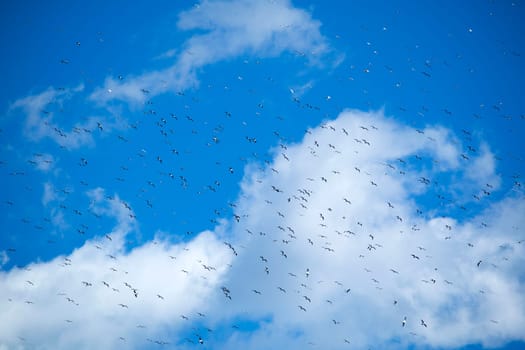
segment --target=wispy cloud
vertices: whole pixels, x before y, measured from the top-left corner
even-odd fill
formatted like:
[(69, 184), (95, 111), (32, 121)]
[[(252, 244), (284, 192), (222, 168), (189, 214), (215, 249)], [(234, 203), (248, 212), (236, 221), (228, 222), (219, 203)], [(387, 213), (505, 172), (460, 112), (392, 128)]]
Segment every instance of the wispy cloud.
[(5, 251), (0, 251), (0, 268), (4, 266), (9, 261), (9, 257), (6, 251), (4, 250)]
[[(93, 214), (115, 217), (117, 223), (112, 232), (102, 233), (69, 255), (0, 274), (0, 287), (6, 297), (0, 300), (0, 306), (11, 322), (0, 330), (0, 341), (11, 347), (23, 337), (28, 347), (37, 344), (61, 348), (82, 344), (100, 348), (139, 347), (150, 342), (169, 342), (182, 348), (197, 340), (195, 334), (206, 328), (221, 329), (223, 335), (215, 340), (212, 333), (202, 333), (214, 348), (263, 349), (315, 345), (325, 348), (367, 347), (380, 344), (382, 348), (437, 346), (455, 348), (472, 343), (494, 346), (512, 340), (523, 339), (525, 319), (524, 274), (525, 201), (522, 194), (511, 194), (461, 222), (440, 212), (419, 211), (417, 199), (421, 193), (449, 195), (441, 189), (469, 181), (465, 174), (479, 163), (491, 163), (490, 149), (462, 160), (462, 145), (451, 131), (437, 126), (418, 131), (384, 116), (381, 111), (369, 113), (349, 110), (309, 131), (301, 142), (276, 149), (273, 161), (262, 170), (257, 164), (247, 166), (236, 206), (238, 221), (224, 222), (212, 232), (202, 232), (189, 243), (172, 243), (165, 234), (128, 251), (125, 242), (138, 228), (132, 209), (116, 195), (108, 196), (102, 188), (89, 191)], [(482, 179), (497, 179), (495, 167), (484, 167)], [(251, 332), (243, 332), (245, 322), (251, 323)], [(434, 181), (437, 177), (446, 179), (444, 185)]]
[(48, 182), (47, 181), (44, 185), (42, 199), (42, 203), (45, 207), (46, 206), (51, 202), (56, 200), (60, 198), (52, 183)]
[[(256, 1), (238, 0), (236, 1), (205, 1), (179, 14), (176, 29), (195, 33), (179, 48), (167, 51), (160, 58), (173, 60), (172, 64), (165, 69), (150, 71), (140, 75), (130, 75), (125, 78), (107, 77), (103, 85), (88, 94), (86, 106), (93, 108), (103, 105), (109, 113), (109, 117), (89, 116), (69, 127), (63, 127), (56, 110), (50, 107), (62, 106), (74, 97), (84, 98), (84, 88), (83, 84), (71, 89), (49, 87), (45, 91), (21, 98), (10, 105), (10, 111), (23, 110), (25, 117), (24, 133), (29, 139), (36, 142), (47, 138), (68, 149), (76, 149), (80, 147), (94, 145), (94, 134), (100, 126), (105, 132), (126, 127), (119, 118), (120, 111), (118, 105), (108, 105), (109, 101), (118, 100), (126, 102), (131, 106), (137, 106), (154, 96), (170, 91), (177, 91), (198, 85), (198, 70), (207, 65), (245, 55), (261, 57), (274, 57), (286, 52), (305, 57), (306, 61), (313, 65), (320, 65), (330, 49), (327, 40), (320, 32), (320, 22), (313, 19), (308, 12), (294, 7), (289, 1)], [(46, 171), (51, 167), (51, 163), (37, 163), (41, 170)]]
[(61, 106), (74, 95), (83, 91), (83, 84), (71, 89), (56, 89), (51, 87), (40, 93), (22, 98), (14, 102), (10, 107), (10, 111), (21, 109), (25, 115), (24, 133), (31, 141), (36, 142), (46, 138), (52, 139), (58, 144), (67, 148), (76, 148), (93, 143), (91, 131), (96, 129), (98, 118), (87, 118), (86, 122), (77, 123), (69, 130), (63, 130), (60, 125), (56, 122), (54, 116), (56, 112), (52, 110), (45, 110), (50, 105)]
[[(117, 107), (108, 107), (106, 112), (107, 116), (89, 116), (84, 118), (79, 122), (75, 122), (70, 126), (64, 127), (65, 122), (64, 117), (68, 120), (79, 120), (69, 115), (64, 116), (60, 110), (74, 98), (83, 98), (84, 86), (80, 85), (74, 88), (56, 88), (50, 87), (42, 92), (21, 98), (10, 105), (9, 112), (22, 111), (24, 119), (24, 134), (31, 142), (38, 142), (44, 139), (50, 139), (64, 148), (72, 150), (87, 146), (93, 146), (95, 142), (95, 134), (102, 131), (106, 133), (115, 130), (121, 130), (127, 128), (128, 124), (119, 117), (121, 110)], [(37, 169), (46, 172), (53, 168), (53, 156), (48, 154), (39, 154), (32, 159)]]
[(200, 67), (213, 63), (245, 55), (261, 57), (272, 57), (288, 52), (303, 56), (313, 64), (318, 64), (329, 50), (327, 41), (320, 32), (320, 22), (313, 19), (308, 12), (294, 7), (289, 1), (257, 1), (240, 0), (236, 1), (203, 1), (191, 9), (180, 13), (176, 29), (195, 32), (194, 36), (187, 40), (178, 54), (167, 51), (176, 58), (174, 64), (163, 70), (150, 72), (121, 80), (108, 77), (103, 86), (91, 93), (91, 99), (101, 104), (114, 100), (121, 100), (133, 104), (143, 103), (146, 99), (164, 92), (181, 90), (198, 84), (197, 74)]
[(50, 154), (42, 154), (38, 153), (40, 154), (34, 154), (31, 163), (35, 165), (36, 169), (37, 169), (45, 173), (51, 171), (55, 166), (55, 158)]

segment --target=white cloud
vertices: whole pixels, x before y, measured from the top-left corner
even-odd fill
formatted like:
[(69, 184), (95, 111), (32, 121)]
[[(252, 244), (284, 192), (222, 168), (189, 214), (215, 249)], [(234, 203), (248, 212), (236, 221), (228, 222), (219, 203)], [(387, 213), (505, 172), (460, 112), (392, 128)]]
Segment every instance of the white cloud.
[[(484, 188), (490, 191), (494, 189), (498, 189), (500, 185), (500, 181), (499, 177), (495, 175), (496, 171), (496, 159), (486, 143), (482, 143), (479, 148), (478, 152), (479, 156), (475, 157), (468, 165), (467, 178), (473, 181), (480, 187)], [(486, 188), (488, 183), (490, 187)]]
[[(176, 56), (174, 65), (160, 71), (154, 71), (120, 81), (109, 77), (105, 81), (104, 86), (91, 93), (91, 99), (102, 104), (112, 100), (123, 100), (132, 104), (142, 104), (146, 99), (164, 92), (180, 90), (198, 84), (197, 75), (198, 69), (212, 63), (245, 55), (252, 55), (260, 57), (273, 57), (285, 52), (289, 52), (306, 56), (310, 62), (318, 64), (321, 58), (329, 49), (326, 40), (319, 31), (320, 22), (313, 19), (306, 11), (293, 7), (290, 1), (260, 1), (239, 0), (235, 1), (203, 1), (191, 9), (180, 14), (177, 24), (177, 29), (198, 32), (185, 42), (182, 51)], [(169, 55), (174, 55), (174, 51), (168, 51)]]
[(76, 148), (88, 144), (92, 144), (93, 140), (90, 131), (96, 128), (98, 118), (88, 118), (86, 122), (82, 123), (76, 123), (70, 131), (62, 130), (60, 126), (54, 120), (54, 116), (55, 112), (45, 110), (51, 103), (61, 106), (74, 95), (84, 90), (82, 85), (72, 89), (55, 89), (51, 87), (40, 93), (22, 98), (14, 102), (10, 107), (10, 111), (21, 109), (24, 111), (25, 115), (24, 133), (30, 140), (35, 142), (46, 138), (50, 138), (58, 144), (65, 147), (72, 148)]
[(9, 257), (6, 251), (0, 251), (0, 268), (4, 267), (3, 266), (9, 262)]
[(42, 205), (49, 208), (50, 221), (54, 228), (58, 229), (59, 231), (64, 232), (71, 228), (69, 224), (65, 219), (64, 208), (60, 206), (53, 206), (49, 205), (58, 201), (63, 202), (66, 197), (57, 190), (54, 185), (50, 182), (45, 182), (43, 185), (43, 192), (41, 201)]
[[(51, 87), (42, 92), (24, 97), (17, 100), (10, 106), (9, 111), (22, 110), (25, 118), (24, 127), (24, 135), (33, 142), (37, 142), (47, 138), (52, 140), (61, 146), (70, 149), (76, 149), (85, 146), (90, 146), (94, 144), (93, 134), (103, 130), (106, 132), (116, 129), (124, 129), (126, 126), (118, 115), (120, 114), (120, 110), (115, 107), (107, 108), (110, 113), (110, 118), (105, 117), (91, 116), (84, 118), (82, 122), (76, 122), (68, 129), (61, 127), (62, 122), (57, 121), (58, 116), (56, 111), (56, 107), (61, 108), (73, 98), (78, 96), (84, 89), (83, 84), (70, 89), (58, 89)], [(51, 155), (45, 154), (34, 159), (37, 169), (46, 172), (52, 168), (54, 159)]]
[(187, 244), (170, 244), (167, 240), (159, 238), (127, 252), (124, 239), (137, 228), (131, 212), (117, 196), (107, 200), (102, 189), (96, 189), (88, 193), (92, 201), (92, 209), (96, 214), (113, 216), (118, 222), (113, 230), (87, 242), (67, 256), (60, 256), (48, 262), (31, 264), (23, 269), (15, 268), (8, 272), (0, 271), (0, 284), (4, 298), (0, 301), (5, 318), (10, 320), (9, 324), (4, 324), (0, 330), (0, 346), (39, 349), (55, 348), (60, 350), (75, 346), (85, 350), (95, 347), (103, 349), (126, 348), (135, 348), (148, 343), (147, 339), (161, 341), (169, 326), (171, 331), (180, 329), (186, 321), (180, 315), (196, 319), (195, 309), (204, 308), (201, 300), (206, 299), (225, 273), (232, 255), (212, 232), (203, 232)]
[[(368, 113), (350, 110), (310, 131), (301, 142), (276, 150), (273, 162), (262, 170), (254, 163), (246, 168), (236, 209), (241, 221), (224, 222), (213, 232), (203, 232), (188, 243), (171, 243), (168, 236), (159, 234), (154, 241), (126, 251), (126, 238), (138, 229), (132, 212), (118, 196), (107, 197), (102, 189), (91, 190), (92, 213), (116, 217), (117, 224), (112, 232), (87, 242), (68, 256), (28, 266), (29, 270), (16, 269), (0, 273), (0, 288), (7, 298), (0, 300), (0, 306), (11, 322), (0, 330), (0, 343), (13, 348), (23, 336), (28, 347), (80, 348), (138, 348), (150, 340), (169, 341), (184, 349), (187, 333), (193, 336), (202, 325), (221, 331), (221, 336), (205, 335), (213, 348), (265, 349), (270, 348), (301, 348), (313, 343), (322, 348), (406, 348), (411, 342), (418, 348), (426, 345), (455, 348), (471, 343), (495, 346), (511, 340), (525, 339), (524, 247), (525, 201), (522, 194), (511, 195), (467, 220), (428, 212), (418, 213), (417, 195), (434, 190), (436, 183), (424, 184), (421, 179), (451, 173), (450, 182), (464, 182), (473, 166), (484, 171), (482, 179), (499, 179), (490, 165), (489, 148), (465, 161), (460, 160), (462, 146), (450, 130), (429, 126), (421, 133), (377, 112)], [(228, 326), (248, 319), (258, 326), (252, 332), (236, 330)], [(421, 164), (411, 159), (415, 155), (432, 159)], [(230, 242), (238, 255), (234, 257), (222, 240)], [(220, 290), (221, 285), (229, 288), (231, 300)], [(124, 282), (137, 289), (138, 298)], [(86, 288), (81, 281), (93, 283)], [(401, 326), (406, 315), (406, 327)]]
[[(420, 182), (421, 178), (453, 173), (447, 179), (461, 183), (440, 184), (440, 190), (451, 184), (456, 192), (462, 184), (466, 193), (489, 178), (499, 181), (487, 149), (465, 163), (461, 157), (462, 146), (452, 132), (441, 127), (428, 127), (421, 133), (376, 113), (349, 111), (311, 131), (300, 143), (276, 152), (274, 163), (262, 172), (256, 167), (247, 169), (237, 214), (243, 217), (237, 234), (240, 253), (226, 282), (236, 302), (226, 310), (218, 306), (216, 323), (241, 315), (255, 321), (269, 319), (254, 333), (234, 334), (222, 348), (264, 349), (270, 347), (305, 347), (311, 342), (324, 348), (346, 348), (345, 338), (356, 348), (366, 348), (374, 345), (383, 348), (407, 347), (409, 343), (454, 348), (473, 343), (496, 346), (513, 339), (523, 339), (525, 316), (523, 244), (517, 242), (523, 237), (525, 202), (522, 196), (506, 198), (465, 223), (427, 211), (419, 215), (415, 196), (432, 190), (433, 182), (428, 185)], [(417, 165), (419, 161), (408, 160), (416, 155), (432, 158), (429, 167)], [(481, 171), (473, 185), (469, 175), (473, 167)], [(402, 328), (402, 319), (407, 316), (407, 326)]]
[(32, 161), (35, 163), (35, 167), (39, 170), (43, 172), (48, 172), (54, 168), (54, 165), (56, 161), (52, 154), (39, 154), (35, 155)]
[(42, 199), (42, 203), (45, 207), (46, 206), (51, 202), (57, 200), (59, 197), (52, 183), (48, 182), (47, 182), (45, 183), (44, 184), (44, 189)]

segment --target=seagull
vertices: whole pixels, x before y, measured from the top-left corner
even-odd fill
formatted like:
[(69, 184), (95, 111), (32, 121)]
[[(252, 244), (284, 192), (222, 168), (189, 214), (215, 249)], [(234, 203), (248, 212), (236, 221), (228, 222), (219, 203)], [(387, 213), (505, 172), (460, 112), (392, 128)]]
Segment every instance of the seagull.
[(407, 322), (407, 318), (406, 315), (403, 319), (402, 323), (402, 327), (405, 327)]

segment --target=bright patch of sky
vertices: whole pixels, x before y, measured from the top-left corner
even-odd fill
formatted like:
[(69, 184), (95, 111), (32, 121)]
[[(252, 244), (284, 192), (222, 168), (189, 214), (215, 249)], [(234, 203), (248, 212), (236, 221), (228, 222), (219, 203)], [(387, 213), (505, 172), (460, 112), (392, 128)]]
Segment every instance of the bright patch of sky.
[(2, 181), (0, 226), (0, 349), (155, 349), (159, 348), (258, 349), (278, 348), (357, 349), (516, 349), (525, 347), (525, 199), (523, 191), (525, 113), (521, 104), (524, 73), (523, 5), (519, 2), (446, 3), (249, 0), (213, 0), (182, 4), (171, 2), (121, 2), (2, 4), (2, 73), (5, 88), (0, 93), (0, 174)]

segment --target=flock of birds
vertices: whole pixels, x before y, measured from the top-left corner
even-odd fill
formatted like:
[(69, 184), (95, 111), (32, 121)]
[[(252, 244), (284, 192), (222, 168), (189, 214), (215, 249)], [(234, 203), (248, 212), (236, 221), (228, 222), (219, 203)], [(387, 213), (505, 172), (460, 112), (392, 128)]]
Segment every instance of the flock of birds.
[[(282, 295), (294, 294), (297, 310), (308, 313), (311, 304), (319, 302), (310, 295), (317, 284), (323, 281), (312, 278), (313, 270), (308, 265), (300, 271), (287, 271), (288, 262), (294, 259), (298, 245), (321, 249), (327, 254), (334, 254), (338, 248), (345, 245), (339, 243), (341, 238), (348, 239), (358, 237), (361, 244), (366, 240), (357, 257), (364, 261), (384, 247), (379, 236), (367, 230), (365, 220), (353, 218), (352, 208), (357, 202), (348, 194), (341, 195), (339, 200), (346, 213), (342, 219), (336, 219), (335, 213), (340, 205), (336, 204), (317, 213), (318, 203), (329, 203), (330, 198), (322, 193), (319, 186), (336, 186), (341, 176), (351, 178), (360, 186), (380, 187), (381, 174), (373, 174), (357, 165), (350, 167), (352, 174), (335, 169), (326, 174), (312, 177), (305, 173), (305, 182), (313, 187), (302, 187), (295, 189), (283, 188), (278, 184), (270, 184), (267, 179), (256, 184), (265, 187), (260, 189), (266, 210), (276, 214), (270, 223), (257, 223), (250, 227), (250, 216), (238, 211), (238, 203), (229, 203), (232, 210), (232, 222), (254, 240), (267, 240), (260, 243), (261, 251), (268, 243), (278, 246), (267, 250), (267, 255), (257, 255), (250, 260), (257, 260), (256, 269), (252, 271), (254, 280), (265, 281), (256, 288), (246, 285), (246, 291), (233, 290), (229, 285), (220, 286), (220, 292), (228, 302), (235, 302), (236, 293), (253, 293), (254, 297), (276, 298), (275, 293), (268, 292), (268, 283), (266, 277), (284, 273), (289, 281), (273, 286)], [(374, 125), (361, 125), (357, 131), (348, 127), (338, 129), (330, 123), (320, 125), (325, 133), (339, 133), (338, 137), (331, 137), (333, 143), (323, 144), (316, 140), (307, 148), (311, 157), (326, 156), (327, 152), (346, 161), (352, 158), (347, 155), (357, 153), (360, 147), (373, 147), (373, 133), (379, 129)], [(106, 288), (116, 293), (128, 292), (128, 298), (140, 300), (142, 288), (123, 280), (119, 286), (105, 280), (97, 281), (82, 280), (78, 283), (87, 288)], [(406, 227), (415, 232), (420, 231), (416, 224), (409, 223), (396, 210), (396, 202), (393, 198), (384, 202), (384, 207), (392, 211), (392, 227)], [(266, 165), (264, 171), (278, 177), (281, 170), (278, 164), (278, 158), (284, 159), (287, 163), (295, 161), (282, 142), (275, 161)], [(307, 235), (304, 227), (293, 227), (286, 213), (294, 212), (288, 206), (293, 206), (304, 217), (316, 223), (317, 228), (309, 228)], [(398, 159), (393, 163), (384, 164), (385, 173), (389, 176), (403, 176), (408, 172), (406, 159)], [(217, 272), (217, 268), (200, 259), (198, 270), (181, 268), (181, 277), (198, 273), (203, 278)], [(202, 326), (197, 332), (184, 339), (186, 343), (204, 344), (206, 339), (213, 330), (208, 326)], [(237, 258), (241, 259), (245, 251), (252, 251), (241, 244), (225, 241), (223, 246), (231, 253), (233, 266)], [(107, 201), (118, 201), (118, 205), (127, 212), (130, 221), (138, 219), (130, 203), (111, 196), (106, 196)], [(406, 253), (415, 261), (427, 261), (427, 247), (417, 246), (417, 253)], [(108, 253), (104, 254), (112, 264), (110, 268), (115, 273), (123, 270), (119, 265), (119, 257)], [(383, 290), (382, 284), (365, 263), (363, 268), (370, 277), (373, 286), (378, 290)], [(342, 295), (352, 295), (353, 287), (334, 279), (334, 284), (340, 287)], [(112, 234), (106, 234), (100, 243), (94, 246), (97, 250), (105, 251), (104, 243), (113, 244)], [(453, 227), (448, 224), (443, 224), (444, 240), (450, 240), (454, 237)], [(476, 192), (475, 196), (490, 196), (493, 185), (487, 184)], [(72, 305), (79, 306), (78, 298), (64, 293), (57, 294)], [(435, 183), (431, 178), (421, 177), (417, 181), (431, 190)], [(443, 283), (451, 286), (453, 281), (430, 278), (421, 282), (430, 284)], [(354, 148), (342, 147), (337, 143), (341, 136), (355, 145)], [(403, 315), (399, 320), (399, 327), (404, 328), (412, 321), (409, 316)], [(169, 340), (146, 338), (147, 342), (159, 345), (169, 345)], [(433, 326), (423, 319), (418, 319), (416, 324), (425, 329)], [(207, 315), (199, 311), (195, 317), (205, 325)], [(124, 310), (130, 309), (130, 302), (119, 302), (115, 305)], [(84, 235), (89, 226), (83, 224), (77, 231), (79, 235)], [(194, 322), (194, 316), (181, 314), (181, 320)], [(338, 327), (343, 322), (339, 319), (332, 318), (327, 321)], [(74, 263), (70, 258), (65, 258), (61, 266), (68, 267)], [(87, 211), (73, 208), (72, 213), (80, 217)], [(158, 292), (155, 296), (159, 302), (163, 302), (167, 296)], [(385, 266), (394, 275), (401, 274), (396, 268)], [(325, 299), (326, 306), (337, 304), (337, 300)], [(90, 163), (82, 157), (78, 166), (83, 167)], [(31, 288), (35, 288), (35, 282), (29, 279), (24, 282)], [(479, 269), (485, 260), (481, 259), (473, 262)], [(446, 198), (437, 193), (438, 202), (446, 202)], [(177, 256), (167, 255), (166, 260), (177, 261)], [(398, 307), (398, 299), (392, 299), (392, 307)], [(153, 208), (155, 204), (145, 199), (148, 208)], [(146, 324), (138, 324), (137, 329), (148, 329)], [(352, 338), (342, 338), (342, 342), (350, 344)], [(417, 208), (417, 215), (423, 218), (424, 212)], [(15, 254), (16, 248), (7, 248), (8, 253)], [(232, 325), (233, 331), (240, 330), (242, 326)], [(164, 160), (157, 156), (156, 161), (164, 165)], [(316, 265), (310, 260), (300, 264)], [(91, 211), (98, 219), (102, 216), (95, 211)], [(33, 300), (27, 299), (23, 303), (34, 304)], [(73, 323), (73, 317), (64, 321), (69, 324)], [(161, 122), (159, 127), (161, 132), (165, 124)], [(417, 335), (412, 326), (410, 334)], [(467, 241), (466, 246), (473, 247), (472, 243)], [(181, 187), (185, 187), (185, 181), (180, 182)], [(127, 341), (123, 335), (118, 340)], [(273, 231), (258, 230), (262, 227)], [(425, 132), (418, 131), (422, 138)], [(498, 320), (489, 320), (497, 325)], [(423, 161), (418, 155), (416, 161)], [(521, 241), (508, 244), (522, 244)], [(481, 221), (480, 226), (488, 225)], [(513, 186), (519, 188), (519, 182)], [(484, 198), (475, 198), (478, 202)], [(27, 275), (32, 275), (28, 268)], [(281, 277), (276, 280), (284, 281)], [(157, 186), (152, 182), (150, 186)], [(475, 152), (469, 147), (470, 152)]]
[[(101, 119), (91, 128), (74, 128), (69, 132), (54, 125), (49, 127), (61, 138), (73, 137), (77, 134), (89, 134), (101, 142), (114, 143), (119, 163), (117, 173), (98, 174), (94, 180), (85, 177), (89, 172), (83, 171), (106, 163), (86, 155), (71, 160), (70, 174), (75, 180), (74, 185), (53, 189), (52, 213), (64, 216), (75, 225), (73, 229), (64, 229), (66, 235), (77, 234), (77, 243), (93, 237), (104, 227), (103, 214), (93, 209), (92, 203), (72, 207), (72, 203), (84, 203), (77, 196), (78, 188), (87, 189), (99, 186), (100, 179), (123, 197), (134, 192), (135, 198), (128, 201), (107, 194), (105, 201), (118, 202), (132, 222), (169, 215), (170, 211), (164, 208), (167, 202), (165, 197), (184, 191), (193, 191), (195, 202), (182, 205), (195, 208), (204, 199), (223, 195), (227, 183), (232, 184), (240, 180), (240, 165), (230, 156), (231, 164), (223, 164), (221, 144), (227, 142), (221, 135), (230, 127), (240, 131), (250, 123), (256, 126), (249, 129), (253, 134), (235, 136), (233, 143), (238, 143), (241, 162), (258, 161), (268, 178), (281, 176), (281, 170), (277, 164), (281, 160), (292, 164), (295, 160), (288, 150), (289, 141), (282, 130), (273, 130), (270, 135), (255, 135), (268, 108), (264, 101), (258, 100), (253, 107), (256, 122), (239, 121), (237, 112), (228, 110), (221, 112), (220, 123), (200, 118), (199, 96), (179, 90), (176, 103), (183, 106), (180, 113), (156, 108), (156, 97), (146, 100), (141, 116), (128, 122), (127, 126), (120, 130), (113, 124)], [(288, 298), (297, 312), (308, 313), (314, 303), (338, 306), (335, 299), (315, 300), (312, 295), (317, 283), (333, 283), (340, 291), (340, 296), (352, 296), (354, 287), (340, 279), (329, 281), (317, 280), (313, 261), (296, 261), (297, 249), (321, 249), (312, 256), (322, 255), (327, 262), (338, 253), (339, 242), (357, 237), (362, 244), (355, 258), (365, 261), (383, 248), (382, 237), (368, 229), (364, 219), (350, 216), (356, 199), (342, 193), (338, 204), (319, 210), (316, 202), (326, 200), (318, 189), (323, 185), (337, 187), (341, 177), (360, 179), (359, 184), (381, 190), (380, 176), (402, 176), (411, 171), (409, 162), (434, 162), (420, 154), (411, 159), (399, 159), (384, 165), (383, 174), (372, 174), (358, 164), (352, 164), (352, 173), (345, 173), (339, 168), (314, 178), (305, 173), (305, 181), (313, 187), (283, 188), (266, 180), (260, 182), (264, 211), (275, 213), (271, 223), (253, 223), (249, 214), (239, 211), (239, 203), (233, 201), (214, 209), (208, 220), (213, 225), (219, 225), (222, 218), (231, 216), (232, 227), (250, 237), (250, 243), (224, 240), (224, 247), (232, 257), (231, 269), (236, 268), (236, 260), (249, 260), (256, 286), (246, 284), (242, 291), (227, 284), (218, 286), (217, 293), (227, 303), (235, 303), (239, 293), (241, 300), (259, 303), (261, 298)], [(308, 145), (309, 155), (314, 159), (320, 154), (348, 160), (356, 150), (374, 146), (374, 132), (381, 131), (374, 125), (361, 125), (356, 129), (335, 126), (328, 122), (320, 125), (324, 132), (333, 133), (333, 141), (325, 144), (317, 140)], [(26, 179), (38, 168), (54, 166), (61, 153), (77, 154), (75, 150), (63, 150), (63, 145), (53, 156), (46, 152), (33, 153), (24, 167), (1, 160), (0, 167), (12, 178), (11, 182), (24, 184), (18, 198), (2, 198), (8, 213), (24, 212), (23, 196), (33, 190)], [(129, 281), (113, 278), (119, 283), (106, 280), (79, 280), (78, 284), (90, 290), (103, 288), (115, 293), (127, 295), (114, 306), (124, 313), (143, 297), (143, 287)], [(52, 246), (60, 239), (53, 227), (57, 221), (57, 215), (37, 219), (29, 215), (19, 218), (23, 229), (33, 229)], [(214, 330), (206, 324), (207, 316), (204, 312), (180, 315), (181, 320), (204, 325), (190, 331), (183, 342), (204, 345)], [(320, 101), (306, 102), (291, 88), (289, 98), (298, 113), (319, 116), (331, 107), (332, 95), (327, 95)], [(417, 183), (426, 187), (427, 195), (437, 207), (453, 202), (433, 179), (421, 176)], [(111, 271), (125, 279), (118, 255), (106, 250), (114, 242), (112, 234), (107, 234), (95, 246), (109, 261)], [(206, 179), (193, 181), (187, 168), (202, 168), (192, 158), (201, 156), (196, 147), (211, 149), (213, 156), (206, 158)], [(406, 227), (415, 233), (420, 229), (396, 211), (396, 199), (385, 200), (384, 207), (391, 210), (392, 227)], [(196, 273), (204, 278), (218, 273), (219, 268), (199, 259), (196, 270), (180, 266), (180, 279)], [(402, 329), (410, 327), (412, 335), (417, 336), (415, 324), (423, 330), (433, 326), (426, 319), (400, 314), (397, 326)], [(458, 132), (468, 144), (460, 157), (466, 163), (479, 155), (470, 131), (466, 128)], [(308, 232), (291, 224), (287, 213), (290, 206), (309, 222), (316, 223)], [(492, 196), (495, 185), (488, 183), (471, 194), (474, 203), (484, 201)], [(257, 151), (262, 149), (261, 138), (267, 143), (277, 140), (276, 160), (265, 159)], [(420, 246), (406, 255), (415, 262), (428, 263), (427, 254), (429, 247)], [(361, 264), (375, 290), (381, 291), (383, 286), (380, 280), (366, 264)], [(5, 247), (5, 252), (12, 258), (24, 253), (25, 242)], [(31, 270), (26, 267), (24, 284), (27, 289), (38, 291), (38, 283), (31, 278)], [(80, 306), (79, 297), (57, 291), (57, 296), (73, 306)], [(453, 285), (454, 281), (432, 277), (421, 281), (430, 285)], [(512, 174), (512, 190), (522, 192), (521, 174)], [(146, 342), (161, 346), (171, 345), (169, 339), (146, 337)], [(453, 226), (445, 224), (443, 240), (454, 240)], [(254, 244), (265, 247), (267, 253), (246, 257), (246, 252), (258, 251)], [(471, 263), (478, 268), (494, 263), (481, 257)], [(342, 148), (335, 142), (343, 137), (353, 143), (352, 148)], [(424, 78), (432, 79), (432, 67), (429, 61), (425, 61)], [(159, 292), (153, 296), (159, 304), (166, 301), (170, 295)], [(191, 146), (183, 145), (178, 139), (181, 133), (188, 133)], [(9, 295), (9, 302), (34, 305), (34, 299), (17, 300)], [(194, 229), (190, 228), (184, 234), (187, 244), (194, 238)], [(397, 267), (384, 266), (394, 277), (402, 273)], [(47, 115), (60, 113), (50, 104), (42, 113)], [(346, 217), (335, 219), (339, 207), (346, 208)], [(67, 268), (75, 263), (66, 256), (60, 266)], [(326, 321), (336, 327), (342, 325), (341, 319), (331, 318)], [(75, 65), (75, 61), (65, 58), (58, 62), (65, 66)], [(155, 135), (156, 142), (143, 138), (145, 132)], [(233, 324), (231, 332), (242, 331), (242, 325)], [(166, 260), (176, 262), (178, 257), (168, 253)], [(341, 343), (352, 344), (352, 337), (341, 338)], [(393, 298), (391, 302), (393, 308), (399, 307), (400, 300)], [(417, 129), (416, 137), (427, 137), (423, 130)], [(453, 210), (469, 211), (464, 203)], [(136, 329), (147, 330), (148, 324), (137, 324)], [(499, 113), (502, 106), (494, 103), (493, 112)], [(425, 209), (417, 209), (417, 216), (425, 217)], [(441, 108), (445, 116), (454, 114), (447, 108)], [(63, 320), (68, 324), (74, 324), (74, 316)], [(264, 84), (274, 85), (274, 78), (268, 78)], [(140, 91), (147, 97), (151, 94), (146, 88)], [(239, 76), (237, 80), (246, 83), (246, 78)], [(228, 91), (234, 87), (224, 86), (221, 90)], [(275, 275), (278, 282), (267, 282)], [(119, 336), (119, 341), (126, 342), (126, 336)], [(20, 336), (21, 343), (31, 341)], [(405, 107), (399, 107), (401, 113), (407, 112)], [(362, 74), (371, 73), (368, 66)], [(472, 242), (465, 242), (467, 247), (473, 247)], [(119, 80), (125, 81), (125, 77), (119, 74)], [(133, 150), (131, 155), (121, 150)], [(508, 244), (523, 244), (522, 240)], [(117, 189), (127, 189), (125, 194)], [(499, 320), (489, 320), (496, 325)], [(307, 130), (305, 139), (312, 132)]]

